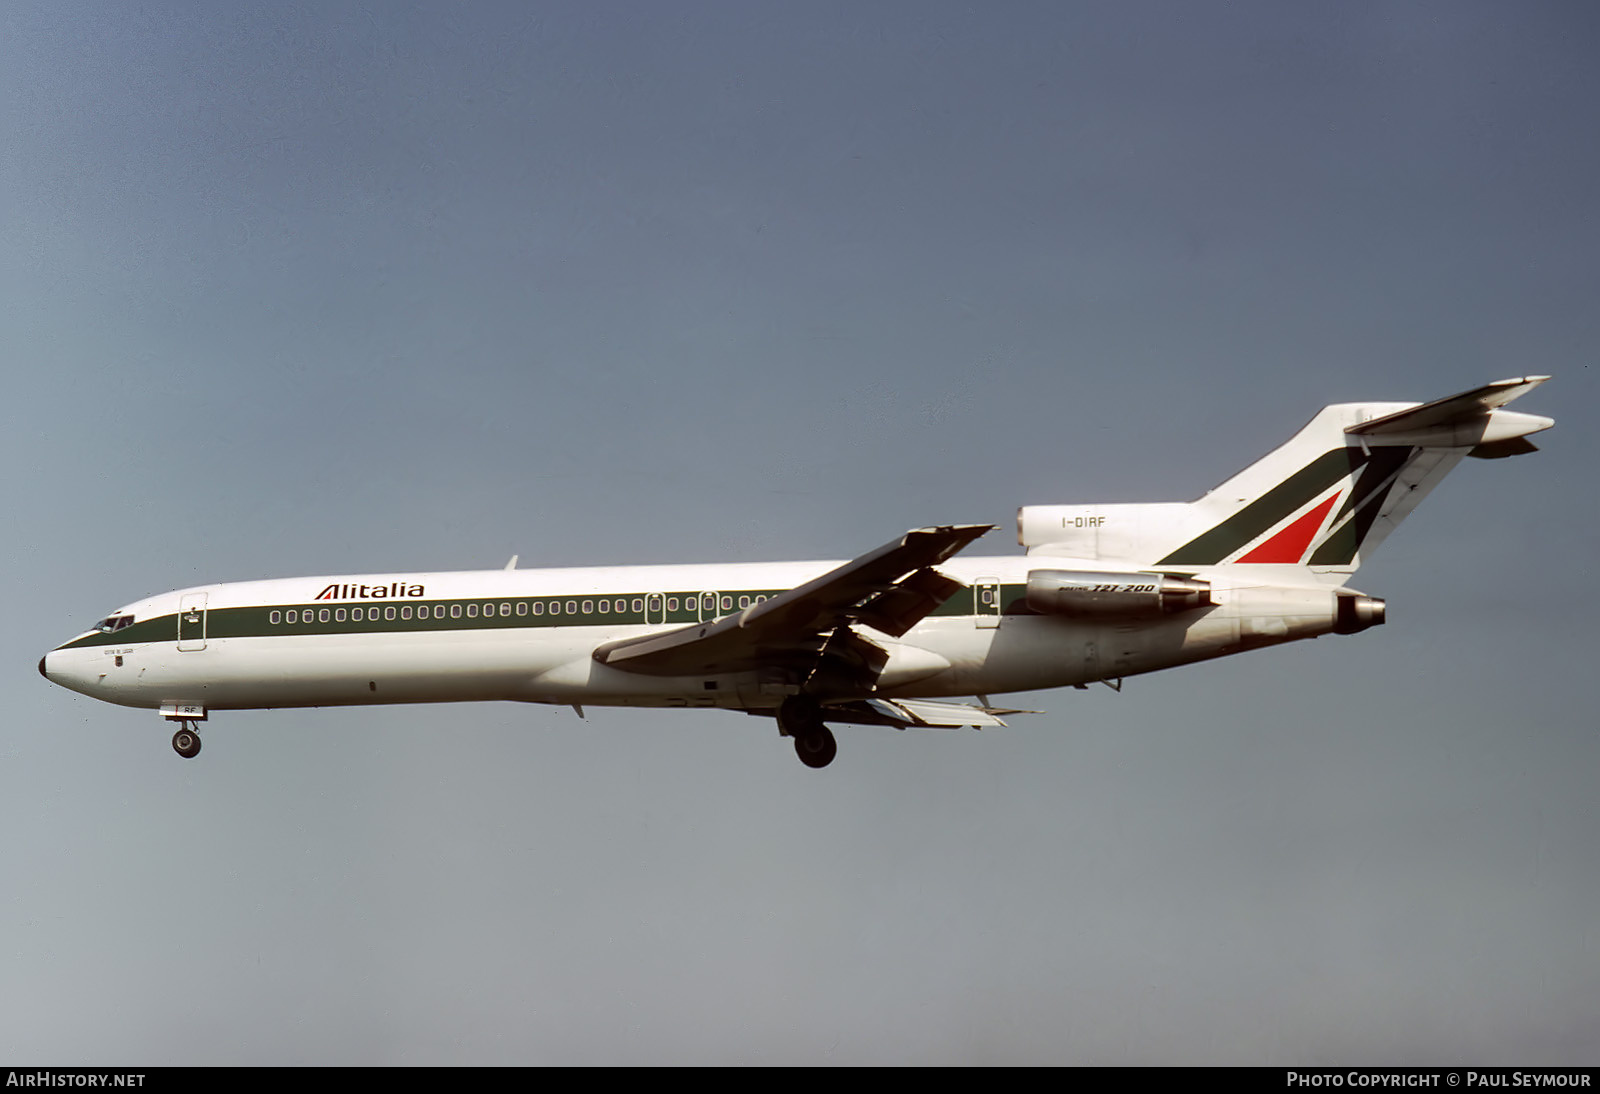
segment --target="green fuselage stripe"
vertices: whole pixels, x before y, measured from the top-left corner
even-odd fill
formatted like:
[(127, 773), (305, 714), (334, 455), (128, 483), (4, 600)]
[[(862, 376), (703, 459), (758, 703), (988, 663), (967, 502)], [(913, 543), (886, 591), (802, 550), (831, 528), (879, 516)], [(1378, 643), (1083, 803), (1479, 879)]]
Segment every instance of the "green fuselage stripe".
[[(183, 621), (184, 641), (303, 635), (370, 634), (646, 625), (668, 628), (702, 621), (699, 591), (662, 593), (610, 593), (603, 595), (515, 597), (483, 597), (448, 599), (322, 601), (212, 608), (202, 611), (203, 620)], [(177, 641), (180, 612), (140, 620), (111, 633), (94, 632), (73, 641), (62, 649)], [(706, 620), (735, 613), (759, 597), (771, 598), (787, 589), (720, 592), (716, 609), (707, 614)], [(933, 611), (930, 616), (974, 616), (975, 595), (969, 590), (958, 592)], [(1002, 584), (1001, 606), (1003, 612), (1025, 611), (1025, 584)], [(662, 606), (652, 612), (645, 610), (654, 596)]]

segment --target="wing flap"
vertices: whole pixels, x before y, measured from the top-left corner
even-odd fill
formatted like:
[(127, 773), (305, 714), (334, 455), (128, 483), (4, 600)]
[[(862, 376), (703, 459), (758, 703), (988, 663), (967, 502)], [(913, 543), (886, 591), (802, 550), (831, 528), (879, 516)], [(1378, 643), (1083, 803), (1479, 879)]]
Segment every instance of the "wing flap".
[(910, 726), (929, 728), (957, 728), (961, 727), (1006, 726), (1000, 715), (1027, 712), (965, 704), (940, 702), (925, 700), (890, 700), (875, 699), (865, 701), (880, 713), (903, 720)]
[(887, 589), (860, 606), (856, 615), (856, 621), (896, 638), (901, 637), (916, 624), (964, 587), (961, 583), (929, 567), (914, 572), (898, 584)]
[(820, 714), (824, 722), (835, 723), (887, 726), (900, 729), (915, 728), (983, 728), (987, 726), (1005, 726), (1003, 715), (1040, 713), (1035, 711), (942, 701), (898, 699), (868, 699), (824, 706)]

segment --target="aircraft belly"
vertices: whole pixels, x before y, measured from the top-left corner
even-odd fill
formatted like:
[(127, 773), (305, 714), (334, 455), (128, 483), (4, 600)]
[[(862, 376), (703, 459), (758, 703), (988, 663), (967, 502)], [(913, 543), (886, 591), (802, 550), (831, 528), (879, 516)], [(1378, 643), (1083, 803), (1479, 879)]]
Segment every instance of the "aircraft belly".
[(587, 647), (580, 655), (522, 682), (517, 698), (533, 702), (589, 704), (594, 705), (746, 708), (777, 705), (783, 695), (774, 693), (769, 702), (760, 692), (758, 673), (659, 677), (620, 670), (597, 662)]
[(997, 628), (930, 626), (906, 637), (950, 661), (950, 669), (906, 685), (882, 689), (879, 694), (892, 698), (943, 697), (1049, 689), (1150, 672), (1254, 648), (1310, 637), (1328, 630), (1333, 617), (1321, 611), (1284, 613), (1280, 607), (1242, 602), (1221, 610), (1187, 613), (1167, 619), (1087, 623), (1053, 616), (1006, 616)]
[(442, 635), (326, 635), (295, 637), (212, 639), (204, 651), (179, 651), (172, 645), (153, 646), (128, 659), (132, 673), (118, 678), (106, 699), (128, 705), (155, 706), (172, 701), (195, 703), (218, 709), (519, 699), (529, 678), (588, 649), (590, 641), (489, 633)]
[(1084, 651), (1097, 628), (1044, 616), (1005, 616), (995, 628), (976, 628), (968, 618), (927, 622), (906, 636), (906, 642), (913, 642), (950, 662), (950, 668), (930, 677), (881, 691), (887, 697), (936, 697), (1013, 692), (1059, 687), (1085, 680)]

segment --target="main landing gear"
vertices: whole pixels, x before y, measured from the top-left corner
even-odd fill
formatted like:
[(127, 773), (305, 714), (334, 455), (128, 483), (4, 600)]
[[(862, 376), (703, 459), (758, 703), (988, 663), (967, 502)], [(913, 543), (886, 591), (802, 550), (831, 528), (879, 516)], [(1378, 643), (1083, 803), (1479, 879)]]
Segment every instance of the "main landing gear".
[(193, 759), (201, 751), (201, 742), (198, 732), (196, 723), (184, 719), (172, 739), (172, 745), (177, 754), (186, 759)]
[(783, 701), (777, 713), (780, 734), (793, 738), (796, 753), (802, 762), (811, 768), (822, 768), (831, 763), (837, 754), (837, 741), (822, 720), (820, 707), (810, 698), (802, 696), (791, 696)]

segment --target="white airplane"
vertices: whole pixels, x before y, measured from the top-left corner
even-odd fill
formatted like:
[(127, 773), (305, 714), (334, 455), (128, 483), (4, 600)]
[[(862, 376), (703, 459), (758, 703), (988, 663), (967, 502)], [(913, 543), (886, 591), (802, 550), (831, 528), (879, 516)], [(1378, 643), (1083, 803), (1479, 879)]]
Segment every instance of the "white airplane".
[(1496, 458), (1535, 450), (1526, 436), (1553, 426), (1552, 419), (1501, 409), (1548, 377), (1504, 380), (1432, 403), (1346, 403), (1326, 407), (1286, 444), (1192, 503), (1025, 506), (1017, 515), (1022, 557), (956, 557), (992, 525), (955, 525), (915, 529), (852, 561), (545, 569), (483, 571), (314, 577), (215, 584), (161, 594), (127, 605), (40, 659), (46, 679), (99, 700), (157, 711), (177, 726), (172, 747), (185, 758), (199, 753), (198, 724), (216, 710), (501, 700), (572, 705), (721, 708), (774, 718), (805, 764), (823, 768), (837, 753), (829, 723), (948, 728), (1005, 724), (988, 695), (1103, 682), (1328, 633), (1351, 634), (1385, 622), (1385, 602), (1344, 586), (1364, 559), (1464, 456)]

